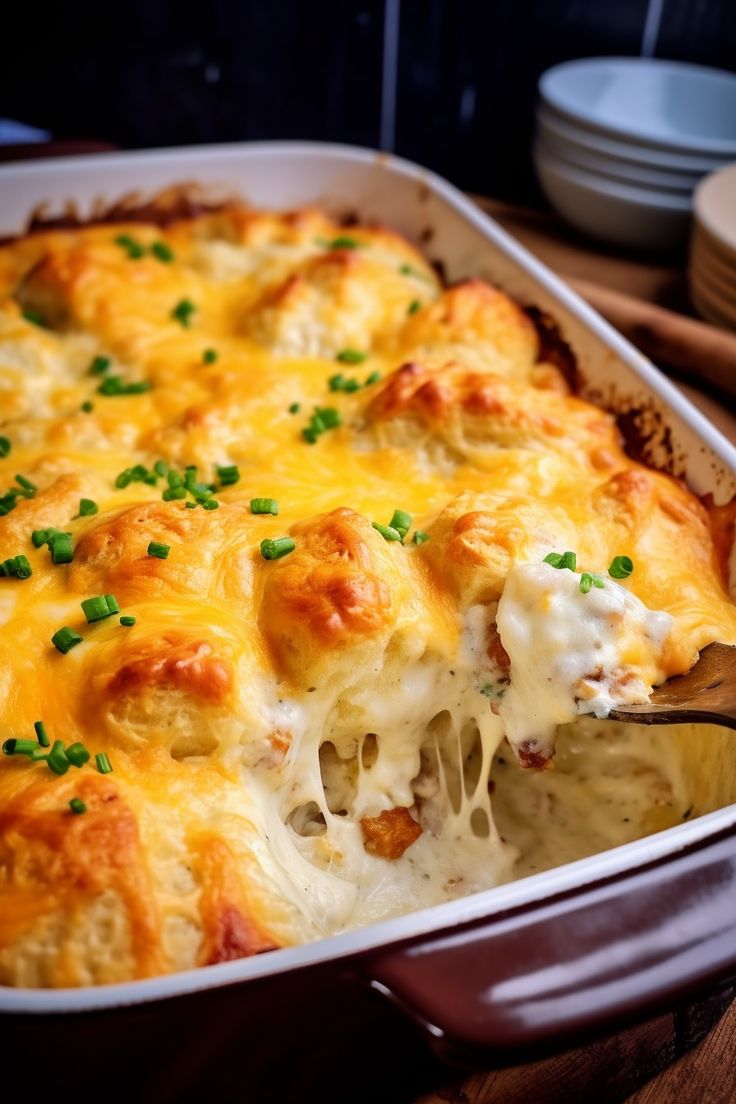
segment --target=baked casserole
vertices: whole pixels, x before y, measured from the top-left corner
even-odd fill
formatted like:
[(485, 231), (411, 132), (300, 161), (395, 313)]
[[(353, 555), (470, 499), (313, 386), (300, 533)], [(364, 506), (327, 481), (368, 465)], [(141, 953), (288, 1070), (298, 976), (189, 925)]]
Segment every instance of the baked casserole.
[(174, 196), (146, 212), (85, 225), (45, 226), (0, 248), (0, 843), (0, 983), (23, 986), (79, 986), (150, 976), (268, 951), (477, 891), (662, 829), (719, 804), (718, 777), (696, 781), (686, 764), (718, 731), (688, 726), (655, 731), (603, 720), (613, 705), (645, 701), (653, 686), (688, 669), (708, 642), (736, 643), (736, 610), (726, 590), (734, 511), (699, 500), (680, 482), (627, 456), (613, 416), (576, 396), (562, 358), (552, 358), (531, 315), (499, 289), (474, 278), (447, 288), (421, 253), (387, 228), (340, 225), (317, 210), (272, 215), (232, 203), (216, 210), (185, 210)]

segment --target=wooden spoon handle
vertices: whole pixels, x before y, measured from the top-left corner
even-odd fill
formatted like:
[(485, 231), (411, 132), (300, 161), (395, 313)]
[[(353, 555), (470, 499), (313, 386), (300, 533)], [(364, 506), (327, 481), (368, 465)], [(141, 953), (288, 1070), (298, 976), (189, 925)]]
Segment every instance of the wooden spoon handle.
[(579, 278), (565, 276), (566, 281), (644, 354), (655, 362), (662, 363), (698, 378), (704, 378), (730, 394), (736, 395), (736, 335), (699, 321)]

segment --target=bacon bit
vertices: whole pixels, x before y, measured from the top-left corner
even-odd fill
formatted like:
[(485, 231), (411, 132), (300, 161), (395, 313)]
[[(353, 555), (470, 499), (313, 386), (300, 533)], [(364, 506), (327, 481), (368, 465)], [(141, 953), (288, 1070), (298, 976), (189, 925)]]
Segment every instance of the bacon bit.
[(392, 809), (385, 810), (375, 817), (366, 817), (361, 820), (365, 851), (389, 860), (399, 859), (404, 853), (422, 834), (422, 828), (414, 819), (406, 807), (396, 807)]
[(519, 746), (517, 752), (517, 759), (521, 767), (525, 769), (546, 769), (550, 767), (552, 763), (552, 756), (544, 751), (538, 741), (532, 740), (525, 740)]

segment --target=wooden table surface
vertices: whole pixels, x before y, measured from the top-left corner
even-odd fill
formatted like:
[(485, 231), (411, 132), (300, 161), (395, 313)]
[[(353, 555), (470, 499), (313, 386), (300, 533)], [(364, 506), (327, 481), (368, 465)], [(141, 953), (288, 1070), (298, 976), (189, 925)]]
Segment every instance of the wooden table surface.
[[(653, 1024), (534, 1064), (480, 1072), (448, 1082), (447, 1086), (420, 1098), (415, 1104), (562, 1104), (583, 1104), (588, 1100), (601, 1104), (729, 1104), (736, 1102), (736, 1003), (728, 993), (690, 1011), (667, 1015)], [(661, 264), (596, 248), (565, 228), (554, 216), (477, 197), (477, 203), (558, 274), (586, 279), (684, 313), (691, 313), (683, 263)], [(696, 384), (696, 376), (676, 382), (711, 421), (736, 443), (736, 403)], [(689, 1049), (705, 1030), (705, 1037)]]

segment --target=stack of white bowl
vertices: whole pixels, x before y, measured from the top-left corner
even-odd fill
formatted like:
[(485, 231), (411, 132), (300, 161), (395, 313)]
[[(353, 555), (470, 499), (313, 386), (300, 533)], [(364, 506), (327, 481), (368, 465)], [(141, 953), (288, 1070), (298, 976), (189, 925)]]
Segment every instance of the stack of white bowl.
[(540, 183), (550, 203), (564, 219), (586, 234), (619, 245), (642, 250), (673, 250), (684, 243), (689, 229), (693, 191), (702, 177), (736, 158), (736, 75), (704, 67), (650, 58), (592, 58), (562, 63), (545, 72), (540, 79), (534, 159)]
[(699, 315), (713, 324), (736, 331), (736, 164), (708, 176), (697, 188), (694, 199), (694, 219), (691, 243), (689, 272), (691, 299)]

